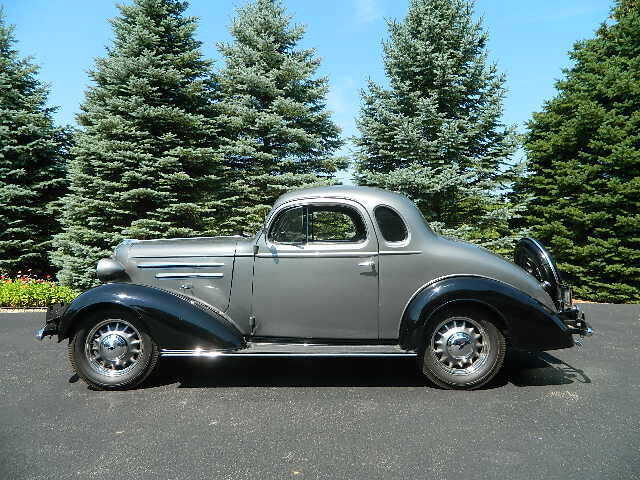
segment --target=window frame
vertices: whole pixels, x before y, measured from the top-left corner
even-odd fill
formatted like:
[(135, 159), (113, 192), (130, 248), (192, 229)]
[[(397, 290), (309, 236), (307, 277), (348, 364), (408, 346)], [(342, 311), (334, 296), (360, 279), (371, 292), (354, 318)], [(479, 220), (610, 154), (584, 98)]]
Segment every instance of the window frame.
[[(274, 245), (292, 245), (296, 246), (313, 245), (346, 246), (344, 245), (359, 245), (364, 244), (369, 241), (370, 233), (367, 223), (361, 212), (354, 206), (346, 203), (338, 202), (313, 202), (301, 203), (283, 207), (274, 213), (273, 218), (269, 223), (265, 237), (267, 242)], [(329, 207), (338, 207), (348, 209), (358, 216), (364, 229), (364, 237), (357, 241), (310, 241), (310, 231), (309, 210), (314, 207), (318, 208)], [(302, 242), (283, 242), (275, 241), (272, 237), (272, 232), (274, 227), (283, 214), (295, 208), (303, 208), (303, 214), (304, 234), (305, 240)]]
[[(293, 205), (285, 208), (278, 212), (270, 223), (266, 234), (266, 238), (269, 242), (273, 244), (284, 245), (291, 245), (298, 246), (307, 244), (308, 234), (308, 220), (305, 205)], [(304, 241), (300, 242), (285, 242), (277, 241), (272, 238), (272, 233), (278, 222), (282, 217), (292, 210), (296, 209), (301, 208), (303, 213), (302, 214), (302, 218), (304, 234)]]
[[(306, 244), (313, 245), (354, 245), (361, 244), (367, 241), (368, 237), (367, 227), (363, 217), (357, 210), (349, 205), (339, 203), (331, 204), (323, 203), (325, 204), (316, 204), (312, 203), (306, 205), (307, 239)], [(346, 240), (340, 240), (328, 241), (324, 240), (316, 241), (310, 241), (309, 238), (311, 231), (311, 226), (312, 222), (309, 221), (309, 217), (310, 209), (314, 208), (331, 207), (338, 207), (350, 210), (353, 213), (358, 216), (364, 230), (364, 237), (361, 239), (356, 241)], [(347, 215), (354, 224), (356, 226), (351, 216)]]
[[(373, 216), (372, 220), (380, 234), (381, 239), (387, 244), (395, 247), (404, 246), (410, 243), (411, 237), (411, 231), (408, 223), (400, 212), (395, 208), (387, 204), (378, 204), (372, 209)], [(391, 241), (386, 239), (384, 235), (376, 214), (376, 210), (383, 207), (388, 209), (393, 212), (399, 217), (405, 228), (406, 234), (405, 238), (401, 240), (395, 241)]]

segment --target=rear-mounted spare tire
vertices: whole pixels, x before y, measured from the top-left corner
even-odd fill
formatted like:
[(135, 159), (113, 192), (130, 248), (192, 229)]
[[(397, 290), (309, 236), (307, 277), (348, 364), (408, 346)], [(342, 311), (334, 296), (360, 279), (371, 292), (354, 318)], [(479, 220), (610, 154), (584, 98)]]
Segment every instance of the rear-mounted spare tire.
[(556, 265), (555, 261), (549, 252), (536, 240), (532, 238), (526, 237), (518, 242), (515, 251), (514, 259), (515, 263), (532, 275), (541, 283), (543, 287), (549, 294), (554, 302), (556, 308), (560, 308), (562, 297), (562, 292), (561, 288), (563, 284), (562, 279)]

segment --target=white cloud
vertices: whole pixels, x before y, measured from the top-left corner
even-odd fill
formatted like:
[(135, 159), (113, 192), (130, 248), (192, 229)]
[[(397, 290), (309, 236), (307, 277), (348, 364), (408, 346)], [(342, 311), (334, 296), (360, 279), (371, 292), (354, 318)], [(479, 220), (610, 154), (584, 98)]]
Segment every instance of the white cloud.
[(356, 15), (358, 22), (363, 23), (370, 23), (382, 18), (383, 14), (382, 8), (379, 3), (379, 0), (355, 0)]

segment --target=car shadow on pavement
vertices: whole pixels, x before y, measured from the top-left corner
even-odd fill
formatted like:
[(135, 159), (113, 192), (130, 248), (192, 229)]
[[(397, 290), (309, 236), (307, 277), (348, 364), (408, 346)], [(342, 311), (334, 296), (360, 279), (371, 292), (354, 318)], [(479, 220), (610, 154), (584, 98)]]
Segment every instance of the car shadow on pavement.
[(563, 385), (574, 383), (591, 383), (591, 379), (586, 375), (584, 371), (576, 368), (562, 360), (547, 352), (534, 353), (524, 352), (510, 352), (509, 357), (505, 363), (505, 368), (503, 369), (509, 377), (509, 381), (516, 386), (522, 386)]
[[(175, 384), (180, 388), (272, 387), (435, 387), (420, 372), (414, 358), (277, 358), (263, 359), (240, 358), (232, 359), (162, 359), (157, 372), (140, 387), (147, 388)], [(502, 387), (510, 383), (517, 386), (561, 385), (575, 383), (591, 383), (590, 379), (581, 371), (548, 353), (532, 353), (510, 352), (505, 362), (505, 366), (495, 379), (482, 389), (490, 389)]]

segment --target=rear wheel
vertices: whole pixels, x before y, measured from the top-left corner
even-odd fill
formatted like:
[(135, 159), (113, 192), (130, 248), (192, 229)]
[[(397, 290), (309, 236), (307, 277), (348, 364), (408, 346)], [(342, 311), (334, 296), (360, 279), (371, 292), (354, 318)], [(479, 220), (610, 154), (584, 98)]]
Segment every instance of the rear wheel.
[(482, 311), (470, 308), (459, 308), (448, 310), (431, 318), (425, 330), (425, 344), (420, 359), (423, 373), (434, 383), (444, 388), (457, 389), (473, 389), (481, 387), (493, 379), (503, 365), (506, 348), (505, 337), (489, 315)]
[(126, 389), (134, 387), (146, 379), (153, 370), (157, 362), (159, 353), (157, 346), (144, 327), (134, 316), (120, 311), (105, 311), (97, 312), (88, 317), (77, 329), (69, 344), (69, 357), (72, 365), (79, 377), (92, 387), (98, 389)]

